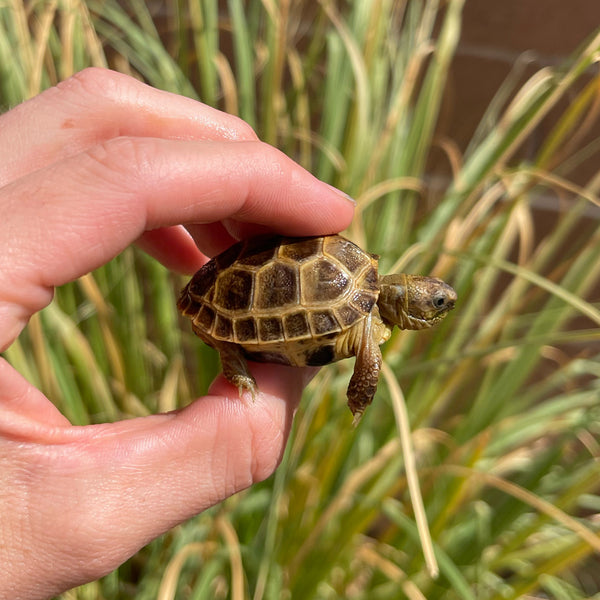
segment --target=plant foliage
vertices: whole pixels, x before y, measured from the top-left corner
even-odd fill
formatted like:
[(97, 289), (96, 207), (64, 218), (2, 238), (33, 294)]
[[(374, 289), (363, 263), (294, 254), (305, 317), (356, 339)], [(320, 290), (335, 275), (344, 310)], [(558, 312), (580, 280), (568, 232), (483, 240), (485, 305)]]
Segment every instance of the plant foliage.
[[(407, 489), (404, 464), (385, 381), (357, 430), (352, 429), (344, 398), (351, 362), (324, 368), (306, 392), (283, 463), (273, 477), (164, 535), (107, 578), (66, 594), (63, 598), (250, 598), (463, 599), (495, 600), (527, 597), (590, 598), (600, 589), (593, 562), (600, 551), (600, 461), (600, 306), (592, 300), (600, 288), (599, 173), (582, 182), (574, 177), (580, 165), (600, 160), (600, 140), (585, 137), (591, 123), (598, 121), (600, 78), (590, 70), (600, 55), (600, 33), (585, 41), (565, 66), (542, 69), (525, 81), (509, 76), (489, 108), (467, 151), (463, 153), (436, 132), (438, 115), (460, 31), (463, 0), (412, 0), (297, 1), (183, 0), (160, 3), (160, 15), (138, 0), (0, 2), (0, 106), (8, 108), (88, 65), (107, 66), (136, 75), (155, 86), (194, 97), (245, 118), (264, 140), (276, 145), (314, 173), (358, 198), (357, 216), (347, 235), (381, 256), (382, 269), (434, 273), (455, 285), (460, 299), (457, 310), (433, 332), (395, 334), (384, 348), (384, 358), (404, 393), (411, 421), (420, 483), (441, 575), (435, 580), (427, 573)], [(204, 391), (219, 367), (213, 353), (180, 326), (174, 303), (181, 280), (133, 249), (99, 270), (57, 291), (55, 302), (37, 316), (4, 356), (47, 394), (74, 423), (85, 424), (169, 410), (185, 404)], [(441, 192), (426, 169), (433, 146), (444, 151), (451, 176)], [(190, 360), (204, 367), (197, 375), (184, 367)], [(539, 210), (547, 211), (544, 228), (539, 227)]]

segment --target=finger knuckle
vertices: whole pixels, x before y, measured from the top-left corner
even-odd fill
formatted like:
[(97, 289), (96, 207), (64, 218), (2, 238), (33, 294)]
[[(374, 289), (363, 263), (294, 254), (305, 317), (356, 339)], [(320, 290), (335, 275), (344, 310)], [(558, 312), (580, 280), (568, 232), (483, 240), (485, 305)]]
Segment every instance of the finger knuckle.
[(139, 175), (145, 171), (151, 161), (152, 150), (148, 146), (152, 144), (147, 140), (129, 136), (123, 136), (102, 141), (89, 148), (85, 151), (85, 155), (91, 163), (98, 165), (101, 168), (114, 172), (127, 173), (134, 176)]
[(133, 80), (124, 75), (108, 69), (97, 67), (89, 67), (80, 71), (64, 81), (58, 84), (57, 88), (62, 92), (69, 94), (98, 96), (107, 99), (115, 100), (123, 95), (124, 91), (129, 89)]
[(239, 117), (233, 115), (229, 115), (232, 121), (232, 129), (235, 134), (235, 139), (239, 141), (258, 141), (258, 137), (252, 126), (245, 121)]

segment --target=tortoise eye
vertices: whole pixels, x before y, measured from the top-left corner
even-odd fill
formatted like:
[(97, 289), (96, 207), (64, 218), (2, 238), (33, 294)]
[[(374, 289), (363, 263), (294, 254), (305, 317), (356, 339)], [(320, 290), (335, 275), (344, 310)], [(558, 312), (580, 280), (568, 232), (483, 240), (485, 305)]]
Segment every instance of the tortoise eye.
[(436, 309), (442, 309), (447, 304), (447, 300), (446, 296), (441, 295), (439, 296), (435, 296), (432, 301), (433, 305)]

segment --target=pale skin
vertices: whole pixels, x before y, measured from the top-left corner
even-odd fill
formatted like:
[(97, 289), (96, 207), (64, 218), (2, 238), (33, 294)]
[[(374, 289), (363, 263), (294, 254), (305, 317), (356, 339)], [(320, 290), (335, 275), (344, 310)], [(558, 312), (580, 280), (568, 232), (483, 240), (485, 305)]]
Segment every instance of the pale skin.
[[(0, 351), (9, 348), (33, 314), (51, 302), (54, 288), (98, 267), (135, 242), (171, 269), (190, 274), (241, 236), (275, 228), (286, 235), (316, 235), (343, 230), (352, 219), (353, 205), (342, 194), (319, 181), (275, 149), (259, 141), (250, 127), (240, 120), (193, 101), (153, 89), (122, 75), (103, 70), (88, 70), (0, 116)], [(4, 360), (0, 358), (0, 598), (45, 598), (110, 572), (155, 537), (236, 492), (271, 475), (280, 460), (301, 391), (313, 370), (259, 364), (252, 368), (260, 390), (254, 402), (238, 402), (238, 391), (221, 377), (214, 382), (208, 395), (179, 412), (85, 427), (73, 427), (48, 399), (30, 384)]]

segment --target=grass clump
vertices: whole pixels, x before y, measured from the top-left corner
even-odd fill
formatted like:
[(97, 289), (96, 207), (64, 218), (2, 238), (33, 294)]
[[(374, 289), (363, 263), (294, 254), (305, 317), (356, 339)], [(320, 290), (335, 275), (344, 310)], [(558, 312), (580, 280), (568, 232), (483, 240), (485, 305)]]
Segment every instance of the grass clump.
[[(157, 87), (183, 93), (244, 117), (258, 132), (316, 174), (358, 198), (357, 216), (347, 235), (381, 257), (382, 271), (401, 269), (438, 275), (457, 287), (460, 307), (434, 331), (417, 334), (396, 332), (383, 350), (389, 372), (358, 430), (352, 430), (344, 396), (351, 365), (348, 361), (323, 369), (306, 394), (282, 465), (273, 477), (166, 534), (109, 577), (64, 595), (68, 598), (398, 598), (502, 600), (521, 597), (590, 598), (600, 589), (591, 564), (600, 547), (598, 534), (600, 307), (593, 299), (600, 286), (599, 175), (575, 183), (574, 172), (584, 162), (598, 160), (600, 143), (583, 135), (598, 118), (598, 76), (588, 75), (600, 52), (600, 33), (588, 39), (562, 68), (540, 70), (517, 88), (507, 79), (464, 155), (436, 135), (437, 118), (461, 26), (462, 0), (410, 2), (375, 0), (348, 2), (167, 2), (161, 15), (151, 14), (146, 2), (6, 3), (0, 7), (0, 104), (7, 108), (87, 65), (108, 65), (140, 76)], [(182, 281), (132, 249), (108, 265), (57, 292), (56, 301), (33, 320), (27, 330), (5, 354), (16, 367), (45, 391), (73, 422), (80, 424), (146, 414), (183, 405), (205, 390), (218, 366), (214, 354), (179, 327), (174, 297)], [(422, 493), (441, 575), (434, 581), (427, 572), (409, 499), (405, 465), (389, 399), (397, 381), (406, 399)], [(452, 174), (442, 193), (431, 186), (425, 167), (433, 145), (444, 149)], [(183, 367), (185, 355), (206, 366), (194, 379)], [(521, 148), (536, 134), (539, 142), (525, 158)], [(553, 113), (553, 124), (540, 140), (540, 125)], [(547, 212), (544, 229), (539, 226), (540, 206)]]

